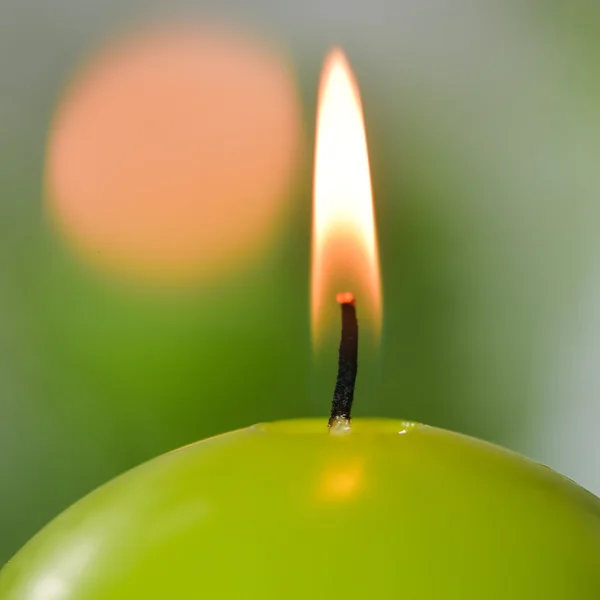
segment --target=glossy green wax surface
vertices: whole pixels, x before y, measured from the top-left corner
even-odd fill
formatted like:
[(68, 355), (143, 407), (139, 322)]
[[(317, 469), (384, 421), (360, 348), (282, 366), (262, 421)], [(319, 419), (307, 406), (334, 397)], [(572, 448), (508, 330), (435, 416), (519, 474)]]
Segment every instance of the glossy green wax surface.
[(354, 598), (477, 599), (600, 599), (600, 500), (549, 469), (496, 446), (436, 428), (392, 420), (354, 420), (351, 434), (337, 436), (329, 434), (324, 420), (296, 420), (254, 426), (197, 443), (152, 460), (110, 482), (71, 507), (32, 539), (0, 572), (0, 600), (85, 600)]

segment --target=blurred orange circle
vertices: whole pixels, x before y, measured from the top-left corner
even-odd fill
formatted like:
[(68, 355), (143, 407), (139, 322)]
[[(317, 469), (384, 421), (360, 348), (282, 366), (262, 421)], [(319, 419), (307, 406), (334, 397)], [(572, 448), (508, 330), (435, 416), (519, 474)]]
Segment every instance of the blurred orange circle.
[(56, 223), (74, 245), (93, 261), (118, 272), (159, 279), (189, 279), (233, 265), (240, 266), (269, 241), (290, 192), (298, 160), (301, 134), (300, 106), (295, 81), (287, 62), (267, 44), (239, 31), (209, 27), (172, 27), (147, 30), (110, 44), (79, 73), (67, 91), (52, 124), (47, 151), (46, 179), (49, 206)]

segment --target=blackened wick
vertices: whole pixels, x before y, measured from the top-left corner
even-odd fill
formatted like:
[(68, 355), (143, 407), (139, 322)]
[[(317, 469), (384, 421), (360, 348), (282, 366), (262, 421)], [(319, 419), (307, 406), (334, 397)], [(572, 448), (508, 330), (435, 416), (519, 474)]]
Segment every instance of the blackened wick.
[(357, 358), (358, 348), (358, 325), (354, 300), (352, 294), (340, 294), (341, 298), (340, 302), (342, 321), (341, 339), (339, 348), (338, 373), (333, 397), (331, 415), (329, 421), (329, 427), (338, 420), (350, 421), (358, 366)]

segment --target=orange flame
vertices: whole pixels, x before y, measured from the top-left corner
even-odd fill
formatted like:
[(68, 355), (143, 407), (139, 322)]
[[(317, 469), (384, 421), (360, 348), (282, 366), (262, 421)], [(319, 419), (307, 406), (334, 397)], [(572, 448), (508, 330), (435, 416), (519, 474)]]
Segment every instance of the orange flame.
[(332, 310), (336, 310), (336, 293), (350, 289), (356, 298), (361, 324), (366, 323), (378, 339), (381, 330), (382, 306), (379, 263), (367, 146), (359, 90), (347, 60), (341, 50), (335, 49), (326, 58), (321, 77), (317, 119), (313, 205), (313, 220), (311, 286), (312, 336), (315, 347), (328, 322), (337, 322), (331, 315)]

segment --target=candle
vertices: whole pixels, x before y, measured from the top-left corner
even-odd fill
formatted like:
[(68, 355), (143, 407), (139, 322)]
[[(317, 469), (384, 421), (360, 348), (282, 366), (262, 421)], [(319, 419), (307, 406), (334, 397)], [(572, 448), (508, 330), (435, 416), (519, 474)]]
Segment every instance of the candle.
[[(600, 597), (600, 500), (550, 469), (497, 446), (448, 431), (400, 420), (351, 419), (358, 350), (357, 308), (370, 305), (374, 332), (380, 327), (381, 306), (376, 242), (360, 104), (344, 58), (337, 52), (328, 61), (323, 82), (318, 132), (316, 167), (312, 286), (313, 338), (317, 344), (326, 318), (329, 276), (339, 274), (356, 284), (363, 294), (341, 293), (337, 297), (343, 316), (337, 380), (329, 422), (325, 419), (293, 420), (257, 425), (200, 442), (156, 458), (103, 486), (64, 512), (29, 542), (0, 572), (0, 600), (101, 600), (227, 598), (235, 599), (378, 598), (463, 599), (596, 599)], [(351, 164), (331, 180), (320, 179), (344, 148)], [(327, 113), (340, 123), (349, 118), (348, 135), (338, 147), (335, 127), (325, 126)], [(349, 260), (348, 247), (360, 250), (355, 260)], [(353, 280), (368, 268), (367, 283)], [(339, 190), (348, 195), (350, 207), (342, 205)], [(342, 175), (354, 183), (340, 185)]]
[(107, 600), (224, 598), (228, 599), (365, 598), (556, 599), (598, 599), (600, 588), (600, 504), (593, 496), (548, 469), (492, 445), (435, 428), (393, 420), (354, 420), (349, 435), (330, 435), (324, 419), (284, 421), (247, 428), (198, 443), (152, 460), (105, 485), (63, 513), (9, 562), (0, 576), (1, 600)]

